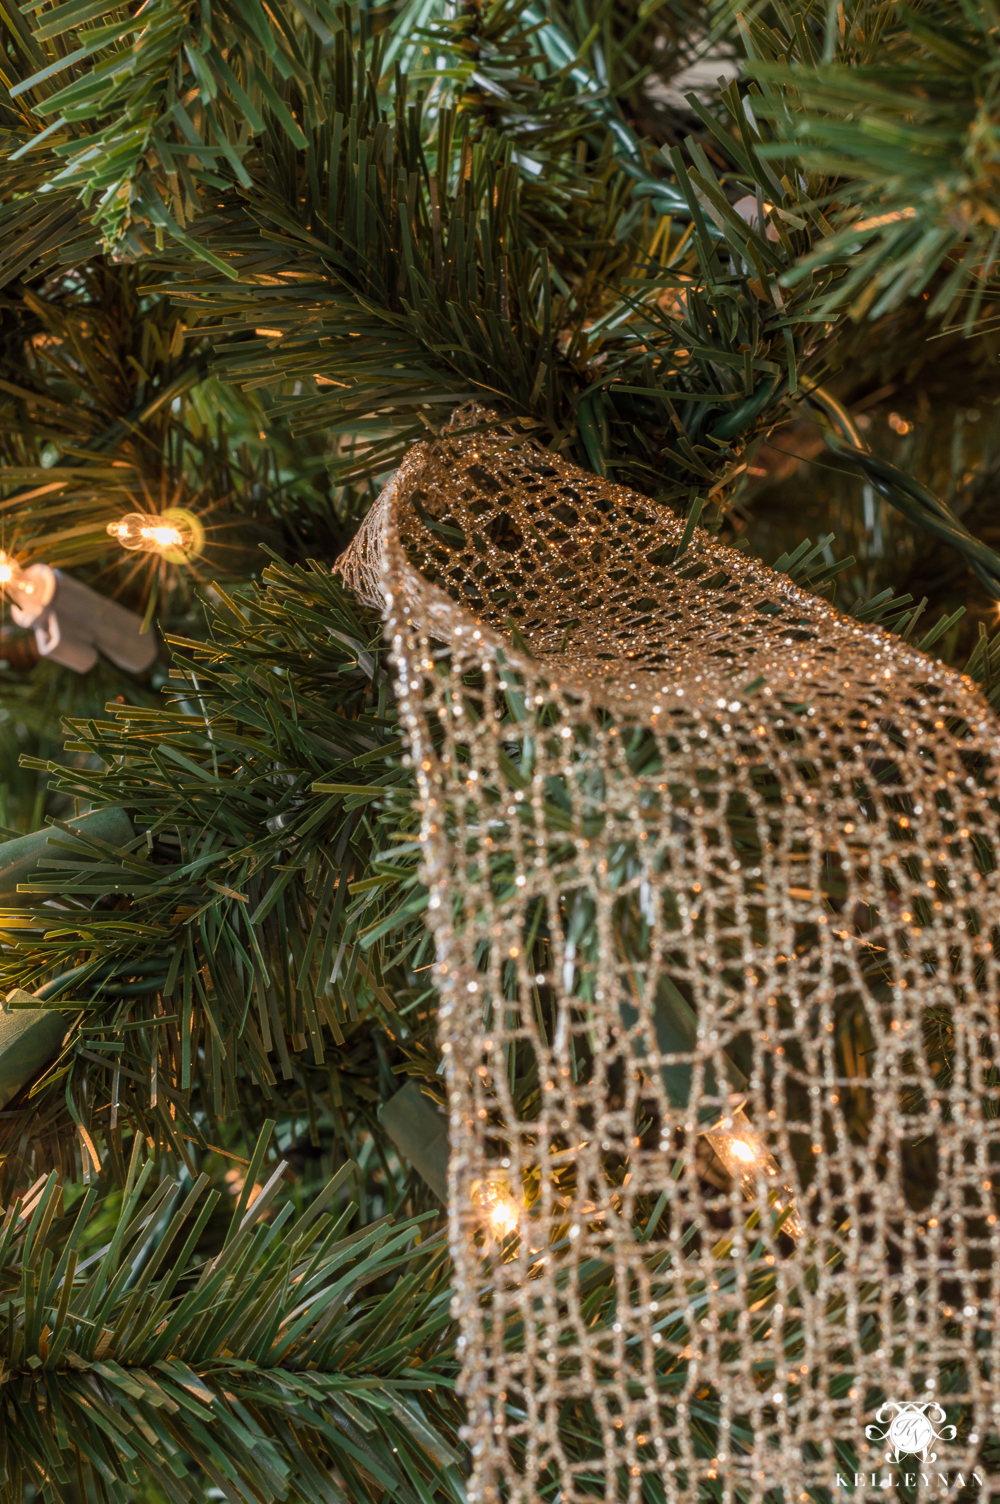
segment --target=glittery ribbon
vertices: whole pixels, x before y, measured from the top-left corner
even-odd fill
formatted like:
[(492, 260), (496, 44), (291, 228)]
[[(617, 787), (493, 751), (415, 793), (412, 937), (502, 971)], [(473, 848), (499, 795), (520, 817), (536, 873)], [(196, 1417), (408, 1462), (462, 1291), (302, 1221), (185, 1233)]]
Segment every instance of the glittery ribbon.
[(684, 526), (649, 500), (579, 470), (479, 409), (466, 409), (440, 438), (411, 452), (340, 565), (346, 580), (383, 611), (398, 678), (399, 709), (417, 779), (450, 1116), (449, 1216), (474, 1502), (748, 1500), (884, 1496), (882, 1454), (864, 1436), (877, 1405), (951, 1394), (958, 1436), (935, 1466), (970, 1477), (993, 1416), (983, 1353), (997, 1339), (998, 1016), (997, 719), (971, 683), (879, 628), (854, 621), (780, 575), (696, 532), (681, 555)]

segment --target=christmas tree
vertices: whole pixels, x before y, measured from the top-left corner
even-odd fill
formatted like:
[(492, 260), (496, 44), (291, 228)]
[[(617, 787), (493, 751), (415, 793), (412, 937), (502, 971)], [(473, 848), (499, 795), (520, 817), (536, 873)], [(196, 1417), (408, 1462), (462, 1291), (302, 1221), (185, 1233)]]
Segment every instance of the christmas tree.
[[(481, 1435), (461, 1403), (464, 1342), (447, 1231), (447, 1070), (425, 857), (428, 795), (376, 594), (336, 569), (382, 489), (418, 443), (444, 454), (456, 431), (525, 445), (595, 479), (598, 511), (623, 486), (680, 529), (669, 564), (717, 543), (759, 560), (819, 600), (965, 671), (1000, 705), (1000, 557), (991, 503), (996, 470), (997, 16), (993, 2), (752, 6), (540, 1), (335, 7), (324, 0), (39, 1), (0, 7), (0, 425), (4, 591), (0, 881), (0, 1234), (3, 1500), (464, 1501)], [(711, 1471), (666, 1476), (663, 1458), (613, 1466), (600, 1417), (584, 1397), (561, 1413), (560, 1446), (532, 1475), (533, 1499), (789, 1498)], [(466, 532), (416, 498), (424, 573), (446, 588)], [(682, 1413), (691, 1458), (716, 1459), (725, 1400), (707, 1384)], [(716, 1222), (724, 1261), (740, 1226), (739, 1179), (721, 1151), (688, 1170), (733, 1193)], [(513, 673), (498, 774), (521, 799), (527, 758)], [(528, 659), (530, 571), (489, 607)], [(863, 1009), (829, 1023), (853, 1080), (874, 1046)], [(949, 1012), (933, 1014), (935, 1081), (957, 1080), (962, 1068)], [(539, 1087), (510, 1034), (512, 1112), (537, 1119)], [(517, 1237), (497, 1180), (479, 1208), (513, 1269)], [(733, 1298), (744, 1316), (775, 1309), (775, 1276), (760, 1263)], [(595, 1264), (586, 1320), (611, 1332), (620, 1292)], [(532, 1467), (524, 1397), (510, 1394), (510, 1467)], [(524, 956), (545, 969), (557, 944), (539, 905)], [(633, 933), (622, 921), (622, 965), (646, 966), (643, 896)], [(633, 1212), (649, 1239), (665, 1214), (666, 1183)], [(692, 1380), (689, 1348), (672, 1338), (671, 1395)], [(973, 1437), (983, 1477), (1000, 1463), (994, 1434)], [(859, 1088), (852, 1107), (859, 1139), (874, 1119), (871, 1094)], [(515, 1313), (496, 1340), (520, 1352), (529, 1323)], [(491, 513), (490, 548), (524, 548)], [(775, 1248), (804, 1237), (786, 1205)], [(839, 1447), (838, 1466), (864, 1477), (860, 1451)], [(979, 868), (988, 884), (996, 854), (980, 836)], [(627, 1185), (627, 1158), (600, 1171)], [(581, 898), (574, 946), (592, 922)]]

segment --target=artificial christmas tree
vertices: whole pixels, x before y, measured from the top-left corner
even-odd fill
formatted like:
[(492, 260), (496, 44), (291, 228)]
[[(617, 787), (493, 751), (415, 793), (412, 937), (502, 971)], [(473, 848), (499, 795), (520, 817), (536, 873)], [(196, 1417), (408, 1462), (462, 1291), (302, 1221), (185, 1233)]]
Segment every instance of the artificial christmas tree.
[[(384, 480), (471, 399), (499, 415), (481, 425), (593, 477), (596, 530), (619, 484), (640, 495), (677, 560), (710, 548), (695, 527), (763, 556), (800, 588), (961, 665), (996, 699), (999, 569), (988, 506), (996, 425), (993, 7), (804, 5), (736, 14), (726, 6), (400, 5), (379, 10), (301, 1), (45, 5), (0, 8), (3, 547), (22, 569), (45, 562), (117, 600), (160, 637), (149, 669), (11, 667), (4, 690), (4, 823), (11, 838), (56, 822), (0, 913), (8, 1016), (56, 1014), (50, 1053), (3, 1107), (5, 1498), (459, 1499), (485, 1479), (481, 1407), (469, 1434), (454, 1386), (469, 1388), (476, 1267), (530, 1285), (523, 1234), (533, 1186), (497, 1176), (482, 1188), (482, 1228), (462, 1250), (458, 1327), (449, 1308), (441, 966), (425, 919), (435, 898), (473, 897), (460, 847), (426, 888), (427, 771), (402, 708), (374, 600), (354, 597), (333, 571)], [(789, 1481), (767, 1471), (767, 1435), (801, 1451), (807, 1496), (879, 1489), (865, 1418), (914, 1396), (853, 1383), (839, 1347), (810, 1359), (826, 1431), (796, 1433), (761, 1368), (756, 1427), (670, 1330), (673, 1427), (614, 1440), (583, 1401), (560, 1415), (561, 1444), (529, 1456), (533, 1392), (497, 1392), (499, 1434), (515, 1438), (495, 1497), (789, 1498)], [(887, 1371), (929, 1380), (979, 1477), (992, 1477), (1000, 1445), (988, 1427), (997, 1300), (981, 1254), (991, 1246), (994, 1076), (990, 988), (955, 959), (975, 942), (990, 973), (992, 928), (922, 959), (949, 994), (912, 1002), (917, 1054), (897, 1110), (964, 1112), (982, 1128), (962, 1305), (949, 1286), (948, 1229), (886, 1248), (887, 1289), (934, 1306), (945, 1345), (886, 1357)], [(710, 1082), (679, 1034), (656, 1042), (701, 1127), (667, 1163), (648, 1215), (683, 1217), (670, 1172), (701, 1206), (676, 1233), (724, 1267), (761, 1219), (775, 1262), (722, 1288), (739, 1368), (782, 1315), (783, 1266), (821, 1232), (804, 1200), (769, 1234), (766, 1201), (743, 1208), (738, 1165), (711, 1152), (722, 1061)], [(885, 1215), (912, 1230), (944, 1170), (921, 1139), (885, 1178), (876, 1014), (845, 996), (824, 1025), (846, 1139), (896, 1199)], [(986, 800), (970, 856), (987, 916), (996, 874), (988, 752), (972, 750), (969, 715), (990, 715), (969, 688), (931, 733)], [(810, 903), (889, 991), (915, 979), (877, 952), (888, 923), (871, 894), (842, 914), (835, 868), (821, 862)], [(513, 656), (529, 653), (540, 578), (522, 567), (487, 604)], [(601, 1062), (622, 1137), (621, 1185), (645, 1125), (625, 1060)], [(857, 835), (892, 789), (892, 755), (866, 760), (872, 790), (842, 790)], [(512, 789), (526, 777), (527, 740), (508, 684), (496, 724)], [(459, 520), (423, 506), (441, 590), (451, 590)], [(614, 1330), (620, 1290), (595, 1266), (581, 1308), (593, 1334)], [(678, 103), (666, 86), (699, 56), (726, 62), (722, 83)], [(513, 1355), (545, 1337), (528, 1304), (489, 1339)], [(473, 466), (468, 498), (491, 518), (490, 548), (517, 552)], [(516, 1119), (545, 1121), (510, 1039)], [(726, 1080), (765, 1091), (762, 1041)], [(673, 890), (661, 871), (640, 903), (635, 939)], [(810, 544), (800, 523), (803, 498), (833, 532)], [(706, 624), (687, 603), (683, 630), (706, 652)], [(585, 970), (586, 923), (563, 965)], [(540, 916), (524, 955), (555, 944)], [(567, 572), (580, 545), (569, 532), (555, 542)], [(783, 1174), (768, 1124), (747, 1119)], [(573, 656), (571, 618), (550, 650)], [(75, 822), (88, 806), (115, 830)]]

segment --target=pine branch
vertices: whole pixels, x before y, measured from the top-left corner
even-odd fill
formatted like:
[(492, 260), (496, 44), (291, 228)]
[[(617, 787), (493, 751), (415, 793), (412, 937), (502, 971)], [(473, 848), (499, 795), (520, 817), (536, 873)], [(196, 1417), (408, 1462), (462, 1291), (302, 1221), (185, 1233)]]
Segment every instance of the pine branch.
[[(218, 602), (210, 642), (175, 647), (175, 709), (112, 705), (113, 720), (76, 723), (67, 749), (87, 754), (90, 769), (46, 764), (57, 788), (99, 805), (125, 804), (138, 832), (127, 850), (89, 843), (89, 860), (55, 849), (4, 916), (3, 989), (47, 990), (47, 1005), (61, 1009), (69, 1031), (64, 1053), (19, 1110), (49, 1124), (31, 1138), (57, 1164), (60, 1141), (78, 1142), (79, 1103), (87, 1102), (85, 1126), (118, 1164), (123, 1117), (184, 1161), (228, 1112), (308, 1083), (309, 1071), (344, 1067), (359, 1016), (389, 1031), (420, 1058), (426, 1023), (416, 1029), (395, 1011), (415, 997), (408, 969), (426, 940), (420, 915), (427, 900), (413, 873), (418, 846), (392, 839), (412, 828), (408, 771), (398, 759), (399, 741), (377, 634), (330, 573), (274, 565), (261, 589)], [(372, 1122), (379, 1095), (368, 1088), (356, 1098), (358, 1112)], [(346, 1079), (372, 1080), (371, 1050)], [(18, 1118), (7, 1118), (3, 1137), (13, 1147), (19, 1136)], [(6, 1172), (20, 1174), (18, 1155)]]
[(454, 1371), (443, 1245), (438, 1238), (420, 1242), (418, 1219), (396, 1225), (388, 1218), (348, 1234), (352, 1211), (337, 1195), (352, 1166), (346, 1165), (303, 1213), (280, 1201), (282, 1163), (251, 1200), (265, 1158), (266, 1132), (261, 1138), (219, 1251), (207, 1258), (198, 1250), (219, 1195), (207, 1189), (207, 1177), (155, 1184), (137, 1138), (116, 1215), (103, 1214), (96, 1184), (64, 1216), (60, 1181), (53, 1174), (9, 1207), (0, 1230), (5, 1298), (0, 1331), (4, 1425), (0, 1446), (5, 1473), (0, 1499), (17, 1504), (32, 1484), (46, 1501), (77, 1501), (76, 1483), (88, 1480), (96, 1500), (127, 1504), (150, 1475), (170, 1500), (201, 1500), (204, 1474), (229, 1500), (267, 1504), (294, 1492), (335, 1504), (347, 1497), (379, 1504), (387, 1491), (406, 1504), (463, 1500), (455, 1441), (459, 1414), (449, 1394)]
[[(841, 330), (817, 340), (818, 310), (836, 279), (825, 262), (800, 278), (802, 262), (831, 232), (822, 209), (830, 180), (774, 171), (755, 114), (733, 85), (717, 118), (692, 100), (732, 168), (725, 188), (698, 142), (670, 159), (676, 184), (665, 183), (652, 153), (634, 138), (606, 88), (582, 65), (562, 14), (514, 6), (443, 22), (425, 8), (401, 12), (390, 30), (370, 40), (365, 20), (316, 10), (325, 38), (302, 16), (275, 9), (265, 83), (237, 166), (212, 154), (211, 95), (239, 100), (214, 64), (214, 23), (191, 15), (192, 32), (167, 38), (206, 115), (185, 167), (193, 183), (207, 152), (212, 203), (200, 188), (169, 259), (174, 296), (210, 315), (227, 337), (217, 369), (245, 389), (279, 389), (278, 411), (301, 432), (337, 435), (334, 475), (342, 483), (381, 475), (453, 406), (473, 394), (541, 424), (548, 441), (586, 465), (686, 509), (698, 495), (724, 499), (740, 473), (746, 446), (785, 416), (787, 402), (843, 362)], [(404, 56), (419, 82), (421, 46), (432, 44), (452, 62), (417, 99), (398, 63)], [(86, 74), (86, 109), (118, 109), (123, 75)], [(251, 73), (262, 42), (252, 5), (240, 11), (233, 46)], [(807, 32), (775, 43), (754, 23), (751, 46), (815, 63)], [(141, 173), (129, 191), (133, 219), (157, 219), (156, 194)], [(744, 195), (737, 213), (732, 184)], [(205, 271), (192, 277), (194, 255)]]
[[(210, 11), (171, 0), (154, 0), (134, 15), (120, 3), (88, 8), (82, 22), (77, 9), (49, 11), (36, 21), (32, 40), (22, 39), (21, 55), (35, 64), (7, 94), (8, 110), (24, 97), (31, 101), (33, 116), (45, 122), (45, 153), (39, 163), (65, 199), (70, 192), (80, 201), (79, 222), (89, 221), (108, 249), (119, 246), (140, 254), (168, 234), (189, 246), (188, 227), (220, 187), (223, 168), (244, 188), (250, 182), (241, 160), (248, 146), (241, 123), (263, 130), (260, 111), (266, 99), (278, 127), (295, 148), (302, 145), (302, 133), (280, 90), (283, 82), (308, 87), (308, 67), (296, 27), (288, 24), (289, 12), (308, 19), (308, 35), (323, 44), (331, 39), (332, 9), (321, 0), (296, 12), (289, 6), (276, 25), (260, 0), (241, 0), (237, 6)], [(39, 151), (42, 135), (37, 129), (19, 144), (20, 152)], [(24, 31), (8, 12), (5, 18), (15, 36)]]
[[(993, 6), (921, 5), (920, 10), (896, 5), (875, 30), (866, 26), (866, 7), (849, 5), (832, 28), (828, 23), (823, 51), (790, 63), (760, 25), (751, 31), (751, 73), (764, 85), (764, 97), (754, 103), (757, 114), (774, 122), (779, 141), (764, 148), (763, 157), (820, 171), (836, 182), (834, 228), (781, 282), (791, 289), (821, 268), (836, 267), (839, 275), (818, 306), (822, 317), (880, 318), (909, 298), (924, 298), (928, 318), (959, 321), (967, 333), (996, 308), (996, 261), (1000, 243), (994, 204), (995, 140), (998, 115), (993, 81), (999, 57)], [(868, 54), (858, 58), (857, 34), (866, 37)]]
[[(163, 297), (152, 296), (137, 268), (97, 263), (41, 289), (21, 288), (0, 300), (0, 326), (4, 335), (0, 366), (0, 455), (3, 459), (5, 545), (25, 564), (36, 558), (57, 567), (99, 565), (100, 588), (108, 594), (115, 574), (128, 604), (155, 602), (161, 622), (190, 611), (191, 582), (212, 575), (245, 577), (263, 566), (250, 523), (271, 524), (270, 543), (282, 541), (273, 527), (274, 514), (288, 508), (293, 490), (298, 509), (322, 517), (327, 479), (320, 459), (311, 476), (302, 451), (294, 487), (282, 482), (262, 440), (260, 409), (231, 392), (222, 393), (207, 380), (211, 327)], [(127, 555), (107, 537), (107, 524), (132, 511), (156, 511), (179, 505), (200, 515), (209, 542), (203, 557), (183, 572), (150, 555)], [(268, 424), (272, 447), (282, 454), (280, 425)]]

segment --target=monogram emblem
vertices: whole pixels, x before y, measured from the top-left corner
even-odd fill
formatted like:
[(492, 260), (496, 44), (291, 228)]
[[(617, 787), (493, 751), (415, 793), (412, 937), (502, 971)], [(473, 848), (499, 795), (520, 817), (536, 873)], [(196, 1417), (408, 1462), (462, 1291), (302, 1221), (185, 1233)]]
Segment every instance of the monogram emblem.
[[(930, 1449), (935, 1441), (954, 1440), (956, 1436), (955, 1425), (941, 1425), (946, 1419), (946, 1413), (938, 1402), (888, 1401), (876, 1413), (875, 1420), (886, 1430), (879, 1430), (877, 1425), (867, 1425), (865, 1434), (869, 1440), (888, 1441), (892, 1450), (886, 1452), (886, 1461), (898, 1464), (902, 1455), (919, 1455), (923, 1464), (935, 1462), (937, 1454)], [(892, 1410), (897, 1412), (889, 1421), (889, 1414)], [(943, 1427), (935, 1431), (935, 1424)]]

